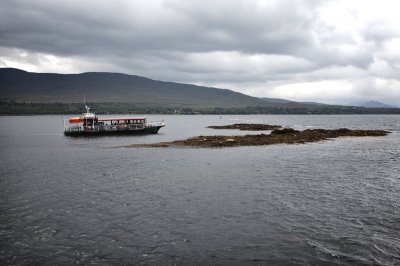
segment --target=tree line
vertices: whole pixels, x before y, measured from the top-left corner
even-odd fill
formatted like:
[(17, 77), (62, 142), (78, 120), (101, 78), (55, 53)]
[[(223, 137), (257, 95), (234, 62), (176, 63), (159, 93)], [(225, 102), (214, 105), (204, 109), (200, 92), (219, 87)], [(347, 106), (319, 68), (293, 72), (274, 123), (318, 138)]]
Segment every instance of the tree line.
[[(114, 103), (107, 102), (103, 103), (87, 103), (96, 114), (129, 114), (133, 113), (146, 114), (214, 114), (218, 115), (229, 114), (400, 114), (400, 108), (371, 108), (348, 106), (322, 105), (314, 105), (297, 107), (293, 106), (250, 106), (241, 108), (229, 107), (225, 108), (219, 107), (197, 107), (193, 108), (189, 107), (172, 106), (143, 106), (127, 103)], [(3, 101), (0, 104), (0, 115), (38, 115), (61, 114), (79, 114), (85, 112), (84, 104), (80, 103), (41, 103), (25, 102)]]

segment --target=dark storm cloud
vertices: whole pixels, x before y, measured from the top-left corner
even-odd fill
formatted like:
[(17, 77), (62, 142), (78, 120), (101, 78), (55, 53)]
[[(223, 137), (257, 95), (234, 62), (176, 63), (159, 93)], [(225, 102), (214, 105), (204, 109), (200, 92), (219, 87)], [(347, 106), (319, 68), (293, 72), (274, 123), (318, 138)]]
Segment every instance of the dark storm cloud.
[[(102, 13), (107, 14), (106, 10), (96, 10), (95, 5), (79, 8), (78, 3), (65, 4), (59, 1), (17, 1), (3, 1), (1, 4), (0, 14), (1, 36), (0, 45), (8, 47), (17, 47), (23, 49), (34, 51), (64, 55), (71, 55), (82, 54), (92, 51), (96, 54), (101, 46), (107, 47), (113, 39), (118, 33), (120, 26), (116, 24), (117, 20), (104, 18)], [(108, 45), (102, 45), (108, 38), (109, 40)]]
[[(161, 0), (145, 1), (128, 1), (122, 0), (98, 1), (2, 0), (0, 4), (0, 65), (30, 65), (39, 70), (92, 71), (118, 71), (168, 80), (201, 83), (208, 85), (231, 85), (239, 91), (249, 91), (234, 84), (247, 84), (258, 82), (255, 88), (265, 86), (264, 95), (268, 95), (270, 85), (329, 80), (347, 80), (355, 77), (359, 79), (369, 76), (398, 78), (392, 75), (398, 68), (397, 53), (387, 48), (399, 35), (396, 24), (375, 18), (369, 20), (361, 16), (359, 9), (364, 6), (345, 6), (346, 1), (288, 1), (246, 1), (242, 0), (196, 1)], [(357, 81), (356, 90), (360, 93), (363, 83)], [(253, 89), (254, 94), (263, 94), (263, 89)], [(380, 88), (375, 83), (368, 87)]]
[(0, 46), (13, 47), (34, 51), (64, 55), (90, 54), (97, 55), (104, 53), (120, 55), (128, 55), (143, 51), (181, 51), (185, 52), (230, 51), (241, 51), (245, 53), (290, 54), (300, 55), (313, 46), (313, 37), (309, 29), (313, 26), (313, 14), (304, 6), (297, 6), (291, 1), (280, 1), (277, 5), (265, 6), (244, 1), (218, 1), (214, 2), (172, 1), (161, 2), (158, 6), (144, 6), (136, 1), (90, 1), (91, 5), (86, 1), (3, 1), (1, 12), (1, 37)]

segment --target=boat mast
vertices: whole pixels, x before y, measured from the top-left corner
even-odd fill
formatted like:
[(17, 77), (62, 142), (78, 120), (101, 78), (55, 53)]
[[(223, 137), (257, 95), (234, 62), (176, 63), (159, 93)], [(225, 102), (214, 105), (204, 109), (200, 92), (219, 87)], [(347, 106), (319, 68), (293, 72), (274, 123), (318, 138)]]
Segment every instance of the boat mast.
[(86, 110), (86, 114), (89, 115), (89, 113), (90, 107), (88, 107), (85, 96), (84, 97), (85, 106)]
[(89, 115), (89, 113), (90, 107), (87, 106), (85, 101), (86, 114)]

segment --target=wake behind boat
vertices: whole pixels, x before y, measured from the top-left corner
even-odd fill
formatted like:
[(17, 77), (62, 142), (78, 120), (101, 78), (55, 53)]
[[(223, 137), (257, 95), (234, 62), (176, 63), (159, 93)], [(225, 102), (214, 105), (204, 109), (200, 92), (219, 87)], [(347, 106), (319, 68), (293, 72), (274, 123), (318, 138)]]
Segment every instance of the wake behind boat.
[(95, 114), (90, 112), (90, 107), (85, 106), (86, 110), (81, 116), (64, 119), (64, 135), (69, 136), (93, 136), (116, 135), (126, 135), (149, 134), (157, 134), (160, 128), (166, 125), (164, 121), (158, 122), (147, 122), (147, 118), (110, 118), (100, 119)]

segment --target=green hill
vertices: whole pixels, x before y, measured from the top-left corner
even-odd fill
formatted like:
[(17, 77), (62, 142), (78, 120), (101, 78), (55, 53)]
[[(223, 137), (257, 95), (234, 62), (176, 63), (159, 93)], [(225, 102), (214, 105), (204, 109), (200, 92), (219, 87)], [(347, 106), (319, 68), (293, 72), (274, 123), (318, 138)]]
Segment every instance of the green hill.
[(174, 113), (179, 109), (178, 113), (187, 114), (197, 113), (204, 114), (345, 114), (400, 113), (400, 108), (370, 108), (347, 106), (326, 105), (314, 103), (302, 103), (280, 99), (251, 97), (231, 90), (154, 80), (139, 76), (116, 73), (94, 72), (75, 74), (34, 73), (12, 68), (0, 68), (0, 114), (48, 114), (81, 113), (83, 109), (83, 100), (86, 99), (97, 113)]
[(78, 74), (67, 74), (33, 73), (11, 68), (0, 68), (0, 99), (21, 102), (49, 102), (73, 103), (83, 102), (84, 97), (91, 102), (103, 102), (128, 103), (142, 106), (205, 107), (243, 107), (269, 104), (266, 101), (229, 90), (170, 82), (158, 81), (139, 76), (114, 73), (93, 72)]

